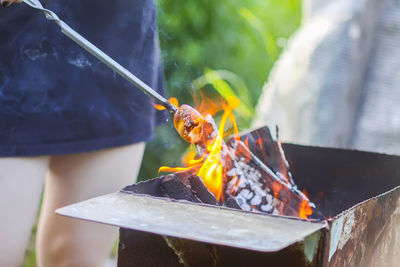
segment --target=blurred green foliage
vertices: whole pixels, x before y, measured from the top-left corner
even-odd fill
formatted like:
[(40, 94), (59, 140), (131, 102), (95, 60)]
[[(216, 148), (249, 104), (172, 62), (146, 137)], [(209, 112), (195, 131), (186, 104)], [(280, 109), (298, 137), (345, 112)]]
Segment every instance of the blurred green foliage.
[[(235, 94), (241, 99), (242, 103), (237, 112), (239, 128), (243, 130), (249, 127), (259, 95), (273, 65), (285, 44), (287, 39), (300, 25), (302, 4), (300, 0), (226, 0), (214, 1), (210, 0), (194, 1), (158, 0), (159, 35), (162, 50), (167, 88), (167, 95), (177, 97), (180, 103), (192, 104), (193, 91), (197, 90), (202, 86), (207, 94)], [(139, 176), (141, 180), (156, 177), (158, 168), (162, 165), (175, 166), (181, 165), (180, 159), (189, 144), (181, 140), (173, 128), (172, 121), (158, 128), (156, 137), (152, 142), (148, 143)]]

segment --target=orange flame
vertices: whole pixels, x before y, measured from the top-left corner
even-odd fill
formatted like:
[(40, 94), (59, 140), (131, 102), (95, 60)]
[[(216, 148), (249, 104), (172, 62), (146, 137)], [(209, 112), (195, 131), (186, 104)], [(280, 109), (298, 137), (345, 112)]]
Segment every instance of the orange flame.
[[(214, 101), (202, 95), (203, 100), (200, 105), (199, 112), (204, 115), (205, 113), (214, 115), (223, 109), (223, 112), (217, 135), (211, 139), (203, 138), (197, 144), (201, 149), (203, 156), (196, 159), (196, 146), (192, 144), (189, 152), (182, 157), (182, 161), (185, 167), (177, 167), (173, 168), (165, 166), (160, 167), (159, 172), (174, 172), (190, 170), (197, 174), (203, 181), (208, 190), (215, 195), (218, 202), (223, 198), (224, 177), (226, 179), (226, 172), (229, 167), (225, 166), (224, 138), (233, 132), (238, 145), (235, 154), (246, 162), (252, 159), (251, 152), (249, 148), (248, 139), (241, 141), (238, 128), (232, 111), (240, 105), (240, 100), (234, 97), (230, 97), (224, 102), (220, 100)], [(276, 207), (281, 214), (290, 200), (285, 197), (287, 194), (283, 191), (289, 189), (285, 184), (290, 182), (290, 177), (286, 177), (284, 172), (280, 174), (285, 176), (281, 181), (274, 182), (271, 189), (273, 190), (274, 198), (279, 200)], [(307, 220), (312, 213), (312, 209), (310, 206), (305, 191), (302, 200), (295, 212), (299, 217)], [(243, 180), (235, 176), (229, 182), (230, 193), (235, 194)], [(263, 147), (262, 139), (256, 140), (256, 144), (262, 151)], [(170, 102), (178, 107), (178, 101), (174, 98), (170, 98)], [(280, 141), (278, 139), (278, 149), (282, 150)], [(155, 105), (157, 109), (164, 109), (162, 106)], [(287, 166), (281, 166), (285, 170)], [(229, 120), (231, 125), (227, 126)]]
[(242, 182), (242, 180), (237, 178), (237, 177), (238, 176), (234, 175), (231, 181), (232, 181), (232, 187), (230, 191), (231, 194), (235, 195), (239, 187)]
[(194, 166), (188, 167), (173, 167), (161, 166), (158, 171), (159, 172), (175, 172), (187, 170), (191, 168), (192, 167)]
[(195, 159), (196, 154), (192, 147), (190, 148), (193, 149), (182, 158), (182, 162), (188, 167), (173, 167), (161, 166), (158, 171), (159, 172), (175, 172), (187, 170), (193, 168), (193, 167), (201, 165), (203, 161), (204, 157), (198, 158), (200, 159)]
[(228, 119), (232, 122), (235, 134), (238, 136), (238, 129), (232, 111), (238, 106), (240, 102), (237, 98), (232, 97), (227, 99), (227, 103), (220, 105), (218, 103), (210, 104), (213, 101), (203, 99), (202, 103), (209, 102), (206, 104), (202, 104), (202, 112), (206, 111), (215, 115), (222, 108), (224, 111), (218, 131), (217, 136), (211, 140), (206, 140), (206, 157), (202, 157), (198, 159), (194, 159), (196, 154), (193, 147), (191, 147), (191, 151), (183, 157), (183, 163), (188, 167), (181, 167), (173, 168), (164, 166), (160, 167), (159, 172), (161, 171), (166, 172), (181, 171), (189, 169), (195, 166), (200, 166), (200, 167), (196, 174), (201, 178), (206, 186), (215, 196), (218, 201), (222, 198), (223, 185), (224, 167), (221, 152), (225, 135), (224, 129)]
[(221, 160), (221, 153), (224, 130), (224, 127), (228, 116), (229, 110), (226, 110), (223, 115), (219, 129), (218, 134), (214, 141), (209, 145), (207, 145), (207, 149), (209, 153), (207, 158), (198, 172), (197, 175), (201, 177), (204, 183), (207, 187), (215, 196), (218, 202), (219, 201), (222, 193), (223, 185), (223, 164)]
[(194, 95), (193, 94), (194, 99), (194, 103), (200, 113), (204, 115), (207, 114), (214, 116), (215, 114), (223, 109), (222, 107), (224, 100), (220, 97), (211, 99), (211, 98), (206, 96), (202, 91), (198, 91), (200, 92), (200, 97), (198, 94)]
[(227, 99), (227, 103), (223, 103), (222, 107), (224, 111), (220, 124), (217, 137), (208, 144), (207, 143), (207, 148), (208, 156), (199, 170), (197, 175), (201, 177), (204, 183), (207, 187), (215, 196), (218, 202), (222, 195), (223, 188), (224, 166), (223, 166), (221, 150), (222, 150), (223, 139), (225, 136), (224, 130), (228, 119), (230, 120), (233, 125), (235, 133), (238, 137), (238, 128), (232, 112), (240, 104), (240, 100), (235, 97), (230, 97)]
[[(309, 204), (307, 199), (305, 198), (303, 198), (301, 205), (300, 203), (299, 216), (301, 218), (309, 220), (308, 216), (312, 215), (312, 209)], [(303, 193), (307, 196), (306, 192), (304, 189)]]
[(192, 150), (185, 156), (183, 157), (182, 161), (185, 165), (190, 166), (195, 166), (201, 164), (203, 162), (204, 156), (200, 158), (196, 159), (195, 158), (196, 154), (192, 146), (191, 148)]
[(275, 182), (272, 184), (273, 194), (274, 192), (274, 197), (275, 199), (279, 198), (278, 195), (279, 197), (279, 192), (283, 189), (283, 185), (277, 182)]
[[(178, 107), (178, 102), (177, 98), (173, 97), (171, 97), (168, 101), (175, 106)], [(164, 109), (166, 108), (161, 105), (152, 103), (153, 106), (158, 110), (166, 110)]]
[[(234, 97), (229, 97), (225, 103), (220, 100), (214, 101), (206, 97), (202, 93), (202, 101), (198, 110), (202, 114), (209, 114), (214, 115), (223, 110), (223, 112), (217, 135), (211, 139), (202, 138), (197, 145), (202, 148), (203, 157), (196, 158), (196, 146), (192, 145), (189, 152), (183, 156), (182, 161), (185, 167), (175, 167), (175, 168), (164, 166), (160, 167), (159, 172), (172, 172), (183, 171), (191, 169), (202, 179), (209, 191), (215, 195), (218, 202), (223, 196), (223, 183), (227, 166), (224, 166), (225, 160), (222, 150), (224, 146), (224, 139), (228, 133), (234, 133), (234, 137), (238, 142), (238, 146), (235, 152), (239, 157), (247, 163), (252, 157), (249, 147), (248, 139), (241, 141), (238, 128), (232, 111), (240, 105), (240, 100)], [(272, 183), (272, 188), (275, 199), (279, 199), (278, 204), (279, 213), (282, 213), (288, 200), (285, 196), (283, 190), (288, 190), (284, 183), (289, 183), (291, 177), (284, 177), (286, 181), (276, 182)], [(298, 216), (306, 220), (312, 213), (312, 209), (304, 191), (304, 197), (298, 207)], [(235, 194), (242, 182), (238, 177), (234, 176), (229, 185), (231, 193)], [(262, 140), (258, 139), (255, 144), (262, 150), (263, 149)], [(175, 97), (168, 100), (177, 107), (178, 103)], [(226, 124), (230, 121), (229, 129), (225, 130)], [(278, 145), (280, 150), (282, 149), (281, 145), (278, 140)], [(162, 106), (160, 109), (164, 109)]]
[(263, 144), (262, 146), (263, 140), (261, 139), (262, 138), (256, 140), (257, 147), (258, 146), (259, 147), (262, 152), (263, 152)]

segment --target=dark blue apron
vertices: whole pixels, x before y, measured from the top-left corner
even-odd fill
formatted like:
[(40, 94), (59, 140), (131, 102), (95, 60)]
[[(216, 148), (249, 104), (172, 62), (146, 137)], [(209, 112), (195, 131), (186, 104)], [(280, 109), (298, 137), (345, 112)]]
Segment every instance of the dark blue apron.
[[(0, 8), (0, 156), (26, 156), (59, 154), (85, 152), (146, 141), (152, 138), (155, 127), (162, 117), (152, 106), (149, 98), (132, 85), (124, 80), (106, 66), (61, 33), (57, 25), (53, 22), (46, 20), (43, 14), (23, 4), (15, 4), (8, 8)], [(82, 1), (70, 0), (50, 0), (41, 2), (44, 6), (54, 11), (60, 18), (151, 87), (163, 94), (162, 72), (156, 22), (156, 12), (153, 0), (86, 0)]]

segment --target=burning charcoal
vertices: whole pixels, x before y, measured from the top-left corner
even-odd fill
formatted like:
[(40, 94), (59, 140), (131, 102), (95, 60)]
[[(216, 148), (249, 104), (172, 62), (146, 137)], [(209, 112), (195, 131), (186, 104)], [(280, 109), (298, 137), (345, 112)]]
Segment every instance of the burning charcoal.
[(223, 206), (230, 208), (241, 210), (241, 207), (240, 206), (235, 199), (231, 196), (227, 195), (224, 200), (224, 202)]
[(200, 177), (196, 175), (194, 175), (188, 178), (191, 189), (195, 194), (197, 198), (201, 200), (201, 202), (208, 204), (215, 205), (219, 205), (214, 195), (210, 192), (209, 191), (202, 181)]
[(269, 194), (267, 196), (263, 196), (261, 199), (261, 201), (260, 210), (266, 213), (272, 214), (270, 213), (272, 213), (274, 209), (273, 202), (273, 196)]
[(261, 197), (258, 195), (256, 195), (251, 199), (250, 204), (253, 206), (257, 206), (261, 204)]
[(240, 205), (241, 209), (247, 211), (258, 211), (256, 210), (252, 210), (252, 207), (249, 205), (248, 204), (246, 201), (241, 202), (244, 203)]
[(157, 197), (161, 197), (164, 196), (162, 191), (161, 190), (160, 183), (161, 179), (159, 178), (155, 178), (145, 181), (139, 182), (139, 183), (128, 186), (127, 186), (121, 190), (121, 192), (128, 193), (146, 194)]
[(269, 193), (266, 197), (266, 202), (262, 202), (261, 208), (262, 206), (264, 210), (270, 210), (268, 211), (272, 213), (274, 208), (274, 196), (270, 194)]
[(240, 196), (248, 201), (249, 200), (251, 200), (254, 196), (254, 192), (251, 191), (247, 189), (242, 190), (240, 191), (239, 196)]
[[(268, 189), (264, 189), (262, 184), (260, 180), (261, 175), (260, 171), (254, 168), (248, 164), (243, 161), (235, 162), (233, 163), (234, 167), (227, 173), (228, 179), (235, 180), (235, 183), (229, 182), (226, 184), (228, 185), (227, 190), (228, 194), (232, 195), (238, 203), (242, 209), (252, 211), (262, 211), (260, 208), (261, 203), (257, 206), (252, 205), (251, 201), (253, 197), (258, 196), (265, 199), (270, 199), (270, 203), (271, 207), (273, 203), (273, 199), (270, 194)], [(231, 186), (236, 184), (236, 187)]]
[(199, 167), (200, 166), (195, 166), (191, 168), (189, 168), (189, 169), (176, 172), (174, 174), (179, 181), (185, 185), (185, 186), (190, 187), (190, 185), (188, 179), (196, 173)]
[(200, 201), (176, 176), (175, 174), (171, 174), (164, 176), (160, 183), (161, 189), (168, 197), (179, 200), (187, 200), (193, 202), (199, 203)]

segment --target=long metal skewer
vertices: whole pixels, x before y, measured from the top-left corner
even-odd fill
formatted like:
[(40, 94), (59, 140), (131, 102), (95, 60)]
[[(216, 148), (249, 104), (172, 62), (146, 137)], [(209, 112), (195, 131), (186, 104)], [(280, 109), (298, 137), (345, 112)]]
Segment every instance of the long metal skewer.
[(153, 99), (156, 103), (161, 105), (165, 108), (172, 113), (176, 113), (177, 108), (173, 105), (166, 99), (151, 88), (133, 74), (110, 57), (78, 33), (71, 28), (58, 17), (55, 13), (50, 10), (44, 8), (41, 3), (37, 0), (23, 0), (23, 2), (31, 7), (44, 12), (47, 19), (52, 20), (60, 26), (62, 34), (63, 33), (82, 47), (97, 58), (108, 66), (128, 81), (134, 85), (144, 93)]

